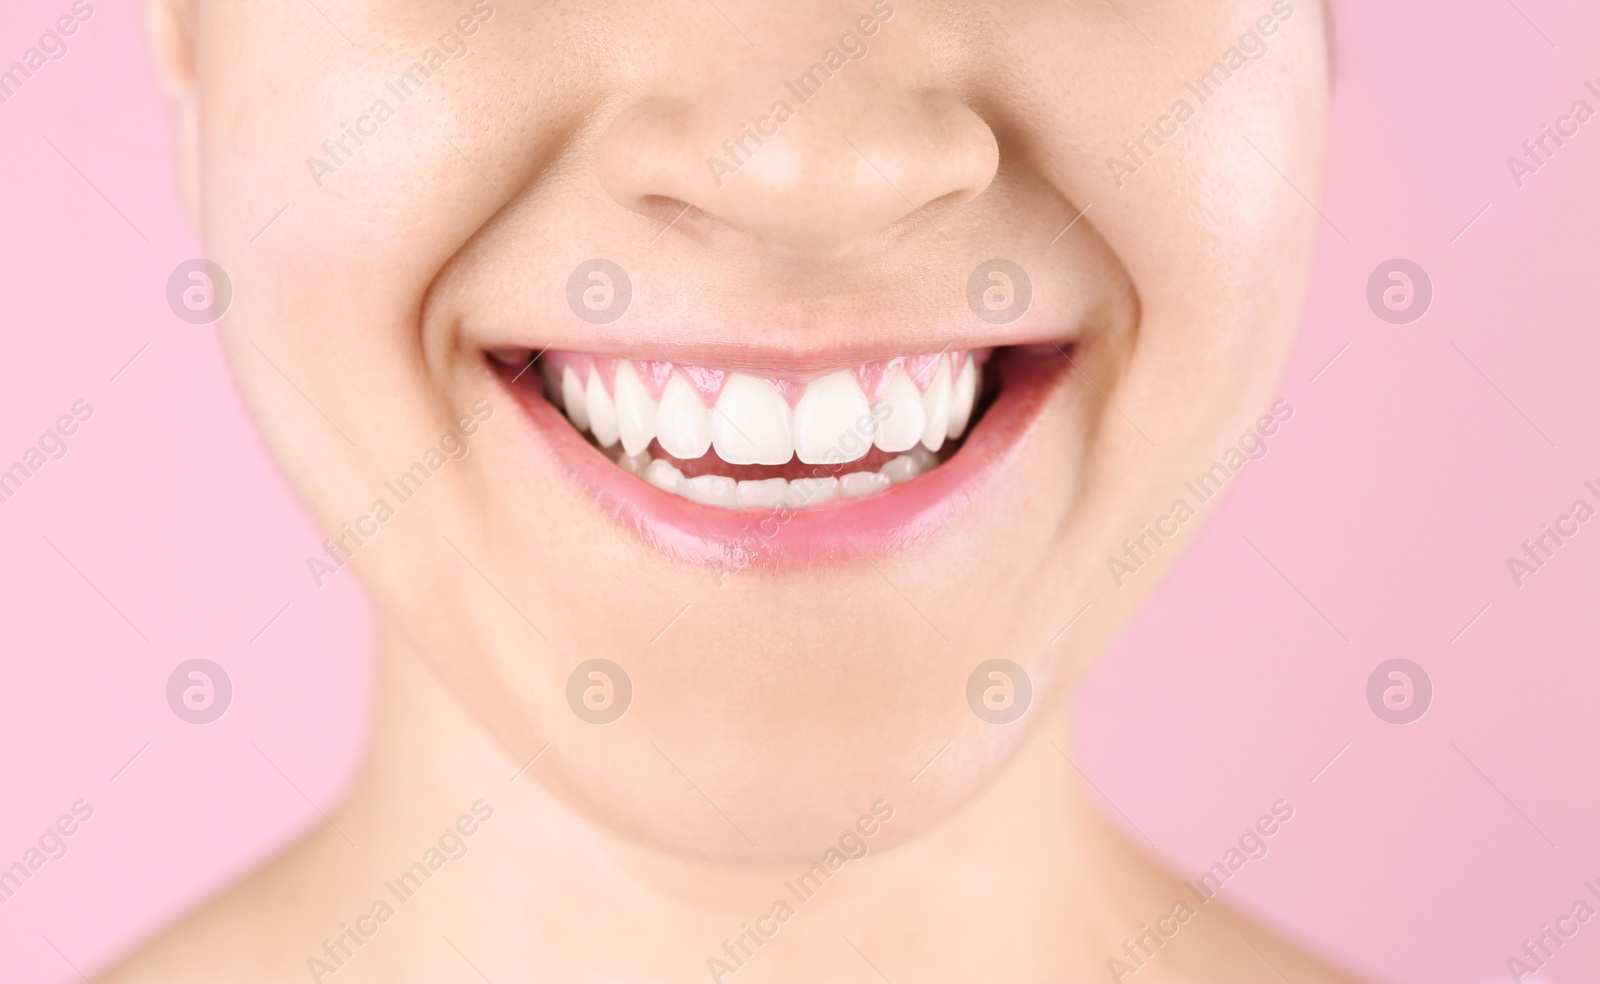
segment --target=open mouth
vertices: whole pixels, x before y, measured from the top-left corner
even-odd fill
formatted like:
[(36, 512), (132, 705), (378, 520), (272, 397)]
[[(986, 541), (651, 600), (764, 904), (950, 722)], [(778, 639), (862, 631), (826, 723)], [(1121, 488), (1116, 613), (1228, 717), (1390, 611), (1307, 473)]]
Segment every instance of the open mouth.
[(805, 562), (902, 545), (936, 528), (971, 500), (1007, 459), (1069, 359), (1058, 347), (1023, 345), (898, 356), (803, 372), (749, 370), (556, 350), (491, 348), (490, 361), (575, 478), (617, 517), (650, 541), (685, 559), (737, 566), (800, 555)]
[(811, 508), (842, 497), (870, 496), (936, 468), (954, 451), (973, 419), (987, 350), (873, 361), (810, 378), (768, 377), (704, 367), (556, 352), (546, 353), (539, 367), (546, 397), (615, 464), (657, 488), (706, 505), (732, 509)]

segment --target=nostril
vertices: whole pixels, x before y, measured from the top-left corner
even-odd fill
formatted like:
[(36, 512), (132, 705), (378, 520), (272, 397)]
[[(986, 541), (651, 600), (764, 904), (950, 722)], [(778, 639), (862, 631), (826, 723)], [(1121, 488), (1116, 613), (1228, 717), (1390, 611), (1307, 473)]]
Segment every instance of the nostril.
[(640, 197), (633, 207), (635, 211), (647, 218), (658, 220), (663, 226), (669, 224), (680, 224), (690, 217), (690, 211), (693, 207), (689, 202), (668, 195), (648, 194)]
[(623, 111), (598, 142), (596, 166), (601, 184), (616, 202), (666, 228), (668, 224), (697, 236), (736, 237), (759, 243), (777, 255), (837, 258), (923, 209), (968, 201), (988, 188), (998, 167), (998, 145), (986, 122), (952, 94), (896, 87), (862, 76), (806, 105), (775, 134), (738, 141), (745, 129), (728, 123), (747, 117), (750, 99), (743, 92), (699, 92), (692, 98), (651, 97)]
[(607, 193), (623, 207), (653, 218), (670, 208), (669, 217), (690, 202), (696, 139), (693, 107), (676, 100), (648, 99), (625, 109), (607, 128), (597, 143), (595, 160), (596, 176)]

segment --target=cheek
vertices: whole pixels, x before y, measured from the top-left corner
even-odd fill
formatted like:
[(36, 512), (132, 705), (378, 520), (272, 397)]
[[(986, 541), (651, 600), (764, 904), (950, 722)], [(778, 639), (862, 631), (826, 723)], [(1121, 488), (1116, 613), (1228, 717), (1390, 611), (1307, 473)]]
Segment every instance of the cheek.
[[(532, 37), (510, 17), (493, 19), (469, 40), (468, 55), (445, 61), (427, 77), (406, 74), (461, 11), (454, 6), (430, 5), (415, 13), (394, 10), (359, 25), (341, 23), (361, 44), (352, 48), (326, 21), (263, 8), (225, 7), (205, 21), (196, 68), (201, 110), (198, 149), (207, 251), (228, 273), (237, 290), (221, 331), (244, 395), (278, 460), (326, 528), (364, 511), (396, 466), (411, 459), (451, 426), (455, 409), (399, 396), (429, 389), (427, 353), (417, 345), (417, 313), (440, 270), (506, 201), (494, 189), (523, 187), (527, 176), (495, 169), (484, 148), (544, 131), (515, 124), (507, 105), (525, 103), (506, 87), (484, 81), (504, 70), (504, 51), (556, 42)], [(540, 148), (530, 143), (507, 158), (535, 167)]]

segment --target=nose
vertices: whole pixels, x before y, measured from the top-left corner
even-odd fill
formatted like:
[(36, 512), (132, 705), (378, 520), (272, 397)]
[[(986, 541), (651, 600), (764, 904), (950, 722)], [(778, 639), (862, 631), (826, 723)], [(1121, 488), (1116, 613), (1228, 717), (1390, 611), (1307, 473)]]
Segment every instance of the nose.
[(713, 235), (741, 234), (779, 255), (826, 259), (847, 255), (867, 239), (935, 205), (965, 201), (983, 193), (995, 176), (999, 148), (987, 123), (953, 94), (894, 76), (887, 52), (876, 65), (848, 61), (835, 72), (819, 61), (781, 82), (725, 84), (691, 93), (658, 92), (626, 109), (607, 129), (596, 148), (600, 184), (621, 205), (645, 215), (670, 217), (691, 206), (703, 215), (683, 227)]

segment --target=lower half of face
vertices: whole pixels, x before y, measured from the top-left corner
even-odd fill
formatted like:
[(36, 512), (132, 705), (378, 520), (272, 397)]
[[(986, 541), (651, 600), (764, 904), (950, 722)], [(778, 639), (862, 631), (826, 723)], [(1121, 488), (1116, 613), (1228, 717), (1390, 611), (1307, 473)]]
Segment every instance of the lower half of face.
[(1247, 430), (1259, 434), (1297, 320), (1314, 238), (1327, 81), (1321, 9), (1306, 0), (1231, 0), (1119, 11), (1103, 4), (838, 2), (608, 5), (433, 0), (327, 11), (335, 23), (242, 5), (207, 7), (196, 37), (196, 163), (209, 248), (236, 285), (223, 333), (245, 395), (278, 459), (329, 536), (320, 562), (355, 569), (391, 630), (424, 657), (475, 718), (520, 762), (550, 743), (531, 775), (599, 821), (674, 852), (755, 863), (809, 856), (882, 800), (895, 808), (889, 839), (912, 836), (968, 801), (1050, 714), (1200, 525), (1204, 508), (1175, 519), (1174, 500)]

